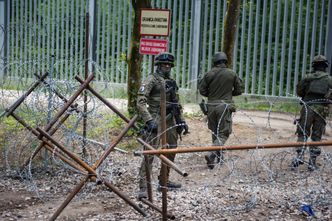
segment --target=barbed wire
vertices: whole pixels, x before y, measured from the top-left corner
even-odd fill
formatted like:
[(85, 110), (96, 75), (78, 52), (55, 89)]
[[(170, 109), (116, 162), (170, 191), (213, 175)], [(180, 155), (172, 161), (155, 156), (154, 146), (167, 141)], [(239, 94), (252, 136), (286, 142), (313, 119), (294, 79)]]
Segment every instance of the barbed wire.
[[(207, 169), (203, 153), (177, 154), (176, 164), (191, 174), (185, 180), (186, 184), (170, 200), (172, 208), (183, 206), (183, 202), (194, 211), (203, 206), (213, 208), (217, 212), (228, 214), (241, 213), (250, 211), (269, 203), (286, 207), (294, 207), (303, 201), (318, 207), (328, 206), (332, 199), (332, 190), (329, 181), (332, 170), (332, 155), (329, 147), (322, 147), (322, 153), (319, 158), (320, 169), (313, 172), (306, 171), (308, 163), (305, 159), (305, 165), (293, 171), (288, 170), (290, 163), (295, 155), (293, 148), (269, 150), (225, 151), (225, 159), (218, 164), (213, 171)], [(4, 148), (2, 156), (6, 173), (10, 177), (20, 177), (29, 191), (34, 192), (43, 202), (52, 199), (52, 194), (58, 193), (60, 189), (70, 190), (75, 184), (75, 180), (80, 178), (82, 172), (64, 163), (55, 155), (57, 148), (47, 154), (42, 153), (35, 159), (31, 159), (35, 149), (40, 143), (37, 137), (23, 128), (20, 124), (11, 118), (2, 116), (0, 124), (2, 128), (1, 141)], [(77, 105), (76, 109), (66, 111), (71, 116), (58, 130), (53, 136), (71, 151), (82, 157), (90, 166), (94, 163), (111, 141), (119, 132), (124, 123), (99, 100), (88, 92), (88, 111), (83, 113), (83, 96), (79, 96), (75, 102)], [(282, 115), (282, 125), (275, 124), (275, 119), (279, 118), (278, 112), (275, 108), (276, 104), (282, 104), (285, 100), (271, 99), (265, 97), (264, 102), (268, 104), (268, 110), (258, 117), (255, 113), (238, 108), (233, 115), (233, 132), (225, 145), (254, 143), (255, 144), (287, 142), (296, 140), (295, 132), (296, 126), (292, 123), (296, 118), (295, 114)], [(62, 108), (65, 103), (56, 93), (60, 93), (68, 100), (81, 84), (74, 81), (64, 81), (48, 78), (14, 111), (34, 127), (44, 128), (51, 118)], [(137, 173), (141, 158), (134, 158), (119, 152), (114, 152), (97, 170), (98, 175), (115, 184), (124, 186), (132, 196), (136, 194), (138, 179)], [(26, 90), (30, 87), (33, 81), (26, 81), (23, 77), (18, 79), (7, 78), (2, 81), (1, 98), (1, 111), (7, 108), (23, 95)], [(208, 146), (212, 145), (211, 134), (202, 115), (198, 114), (194, 120), (199, 121), (201, 125), (190, 126), (191, 118), (188, 119), (192, 138), (196, 138), (194, 142), (184, 136), (178, 147)], [(83, 201), (95, 194), (98, 187), (92, 183), (87, 183), (74, 201)], [(123, 141), (124, 148), (141, 148), (135, 140), (135, 136), (126, 136)], [(108, 92), (111, 88), (105, 84), (92, 85), (101, 94)], [(88, 120), (87, 138), (82, 137), (82, 119), (86, 116)], [(124, 110), (126, 106), (125, 101), (120, 101), (111, 97), (112, 101), (117, 106)], [(331, 122), (328, 118), (326, 128), (326, 138), (331, 139)], [(160, 186), (156, 176), (152, 176), (152, 184), (154, 190)], [(153, 167), (153, 174), (158, 174), (161, 161), (155, 160), (157, 166)], [(263, 101), (246, 101), (252, 106), (261, 105)], [(29, 162), (23, 171), (20, 167), (27, 158)], [(294, 98), (290, 103), (297, 104), (303, 101)], [(83, 158), (82, 153), (82, 145), (86, 149), (87, 155)], [(55, 177), (62, 177), (66, 180), (62, 184)], [(196, 127), (205, 133), (196, 135), (197, 131)], [(172, 177), (180, 179), (178, 175), (172, 172)], [(56, 179), (52, 189), (48, 186)], [(280, 130), (286, 130), (287, 133), (280, 134)], [(52, 171), (53, 176), (45, 176)], [(45, 183), (45, 179), (53, 180)], [(115, 96), (115, 89), (111, 96)], [(16, 85), (8, 88), (7, 85)], [(157, 197), (162, 196), (157, 192)], [(241, 106), (241, 102), (235, 105)]]

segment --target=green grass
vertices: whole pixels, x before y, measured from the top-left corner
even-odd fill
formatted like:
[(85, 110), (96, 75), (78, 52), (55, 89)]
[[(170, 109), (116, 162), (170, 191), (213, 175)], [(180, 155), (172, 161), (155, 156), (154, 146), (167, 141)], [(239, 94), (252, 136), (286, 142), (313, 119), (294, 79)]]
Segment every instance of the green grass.
[(247, 110), (262, 111), (270, 111), (284, 113), (294, 113), (294, 114), (299, 112), (301, 107), (298, 101), (294, 99), (280, 98), (270, 98), (266, 99), (264, 98), (250, 97), (246, 97), (242, 96), (240, 97), (236, 97), (234, 100), (237, 107), (237, 109)]

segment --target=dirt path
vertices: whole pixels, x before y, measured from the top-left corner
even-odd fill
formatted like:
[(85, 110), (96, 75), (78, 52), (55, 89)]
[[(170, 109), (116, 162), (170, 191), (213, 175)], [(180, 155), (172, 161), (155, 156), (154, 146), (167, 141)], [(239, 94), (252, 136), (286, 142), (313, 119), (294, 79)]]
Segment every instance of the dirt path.
[[(300, 214), (299, 208), (304, 201), (310, 203), (313, 207), (319, 220), (330, 220), (332, 212), (331, 203), (332, 198), (331, 175), (331, 147), (326, 147), (320, 160), (321, 170), (311, 173), (303, 166), (297, 171), (290, 171), (288, 166), (294, 152), (291, 148), (267, 150), (258, 150), (226, 152), (225, 162), (211, 170), (207, 169), (203, 153), (178, 154), (175, 163), (181, 168), (189, 173), (189, 177), (182, 177), (172, 170), (171, 179), (181, 182), (183, 186), (179, 191), (169, 191), (168, 200), (169, 210), (176, 216), (176, 220), (307, 220), (304, 216)], [(112, 153), (110, 158), (103, 167), (102, 175), (130, 197), (134, 201), (142, 206), (149, 213), (145, 219), (115, 194), (107, 190), (104, 186), (89, 182), (61, 214), (58, 220), (160, 220), (161, 216), (157, 213), (136, 200), (138, 167), (142, 158), (133, 156), (132, 151), (127, 154), (116, 152)], [(16, 179), (12, 176), (5, 176), (12, 173), (2, 170), (3, 177), (0, 181), (0, 220), (47, 220), (64, 200), (66, 196), (78, 183), (82, 176), (60, 166), (60, 169), (52, 170), (47, 173), (43, 171), (35, 171), (32, 176), (33, 180), (26, 180)], [(226, 145), (241, 144), (293, 142), (296, 140), (295, 133), (294, 116), (287, 114), (260, 112), (237, 111), (235, 115), (233, 132)], [(206, 125), (204, 117), (193, 117), (187, 119), (190, 129), (190, 134), (184, 137), (178, 145), (182, 147), (211, 145), (211, 135)], [(160, 166), (159, 160), (155, 160), (152, 184), (156, 204), (161, 205), (161, 193), (155, 190), (158, 184), (157, 178)], [(324, 139), (332, 139), (331, 128), (326, 131)]]

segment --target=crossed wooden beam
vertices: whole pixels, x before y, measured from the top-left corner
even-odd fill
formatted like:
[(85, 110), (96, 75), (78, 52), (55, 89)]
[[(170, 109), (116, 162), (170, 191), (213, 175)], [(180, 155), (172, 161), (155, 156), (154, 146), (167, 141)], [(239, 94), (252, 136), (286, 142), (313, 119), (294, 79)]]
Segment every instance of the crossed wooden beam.
[[(98, 175), (96, 171), (97, 169), (109, 155), (111, 152), (127, 133), (130, 128), (136, 128), (135, 123), (137, 119), (137, 114), (131, 119), (129, 119), (125, 116), (116, 108), (92, 88), (89, 84), (93, 80), (94, 76), (93, 74), (89, 75), (84, 81), (76, 75), (75, 79), (81, 83), (80, 87), (75, 92), (68, 100), (58, 94), (59, 97), (65, 101), (64, 105), (55, 115), (43, 129), (39, 127), (35, 128), (31, 127), (27, 122), (15, 113), (15, 111), (30, 94), (46, 79), (48, 73), (38, 77), (39, 79), (29, 88), (27, 92), (23, 95), (10, 107), (6, 109), (6, 117), (11, 116), (24, 126), (28, 130), (34, 134), (41, 142), (30, 158), (23, 164), (23, 167), (27, 165), (38, 153), (43, 147), (54, 154), (70, 166), (82, 172), (84, 176), (76, 187), (72, 191), (52, 216), (49, 220), (55, 220), (75, 196), (82, 188), (86, 182), (91, 181), (97, 182), (99, 184), (103, 184), (116, 194), (137, 211), (144, 216), (148, 215), (142, 209), (125, 194), (118, 189), (111, 183)], [(59, 142), (52, 136), (68, 118), (73, 111), (77, 111), (77, 105), (74, 103), (77, 98), (84, 90), (88, 90), (100, 100), (127, 123), (126, 127), (121, 132), (105, 150), (98, 160), (91, 166)]]

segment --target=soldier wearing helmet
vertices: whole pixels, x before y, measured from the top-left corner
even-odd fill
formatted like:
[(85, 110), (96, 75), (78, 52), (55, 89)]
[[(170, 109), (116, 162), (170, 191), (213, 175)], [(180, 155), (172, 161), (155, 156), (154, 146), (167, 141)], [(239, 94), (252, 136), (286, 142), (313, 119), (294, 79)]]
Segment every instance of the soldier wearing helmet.
[[(235, 96), (241, 95), (243, 91), (243, 85), (241, 80), (235, 72), (227, 67), (227, 61), (228, 63), (227, 55), (223, 52), (217, 52), (213, 57), (213, 68), (203, 76), (199, 83), (199, 91), (201, 95), (208, 98), (207, 110), (208, 127), (212, 133), (212, 139), (213, 145), (218, 146), (224, 145), (232, 131), (232, 112), (236, 111), (232, 98)], [(213, 169), (215, 164), (215, 160), (217, 157), (217, 163), (222, 164), (224, 157), (224, 153), (220, 151), (214, 151), (205, 156), (208, 168)]]
[[(187, 133), (188, 133), (188, 127), (182, 115), (182, 108), (179, 102), (178, 87), (175, 80), (172, 79), (170, 75), (172, 66), (174, 68), (174, 56), (170, 53), (160, 53), (155, 58), (155, 64), (157, 67), (155, 73), (148, 76), (146, 80), (142, 83), (138, 93), (137, 104), (137, 108), (140, 116), (145, 123), (143, 139), (157, 148), (160, 136), (156, 136), (160, 127), (160, 99), (161, 87), (165, 86), (166, 96), (166, 121), (167, 129), (166, 133), (168, 146), (170, 148), (176, 148), (178, 137)], [(138, 199), (147, 198), (146, 167), (145, 160), (143, 160), (140, 168), (139, 177), (139, 188)], [(180, 188), (181, 184), (169, 181), (168, 179), (169, 175), (169, 167), (167, 173), (167, 188)], [(154, 156), (148, 156), (147, 162), (149, 170), (151, 171)], [(166, 156), (172, 161), (175, 159), (175, 154)], [(159, 184), (161, 183), (161, 179), (159, 179)]]
[[(326, 70), (329, 64), (325, 56), (321, 55), (318, 55), (313, 58), (312, 64), (313, 72), (306, 75), (297, 85), (297, 94), (301, 99), (302, 108), (300, 114), (300, 118), (297, 122), (297, 128), (298, 142), (306, 142), (310, 137), (312, 141), (320, 141), (326, 126), (326, 118), (329, 113), (329, 105), (331, 104), (332, 78), (327, 74)], [(308, 169), (312, 171), (319, 168), (316, 161), (321, 152), (320, 148), (316, 146), (311, 146), (309, 149), (309, 156)], [(296, 155), (291, 164), (291, 169), (296, 169), (299, 165), (304, 164), (305, 147), (296, 148)]]

